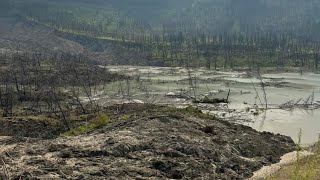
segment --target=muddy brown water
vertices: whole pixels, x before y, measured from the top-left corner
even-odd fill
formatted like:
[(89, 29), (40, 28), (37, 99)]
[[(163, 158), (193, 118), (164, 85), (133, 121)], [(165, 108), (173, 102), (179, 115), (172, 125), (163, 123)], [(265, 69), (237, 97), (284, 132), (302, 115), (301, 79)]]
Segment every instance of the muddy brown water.
[[(228, 90), (231, 89), (228, 108), (224, 106), (218, 107), (210, 105), (200, 105), (204, 112), (210, 113), (222, 118), (249, 126), (257, 130), (283, 134), (292, 137), (296, 142), (300, 127), (302, 130), (302, 144), (308, 144), (317, 141), (320, 130), (320, 109), (309, 110), (298, 108), (291, 110), (282, 110), (276, 108), (281, 104), (292, 100), (296, 101), (300, 99), (305, 100), (312, 94), (314, 94), (314, 102), (320, 101), (320, 74), (308, 73), (286, 73), (266, 74), (262, 75), (263, 81), (272, 85), (266, 87), (267, 98), (270, 110), (265, 113), (256, 114), (251, 111), (245, 111), (248, 107), (252, 108), (254, 104), (260, 104), (259, 97), (263, 103), (264, 101), (262, 88), (259, 86), (260, 80), (256, 78), (247, 76), (245, 72), (235, 72), (231, 71), (227, 72), (208, 70), (202, 68), (198, 69), (190, 70), (191, 76), (194, 80), (192, 85), (196, 86), (195, 91), (190, 90), (190, 85), (188, 72), (185, 68), (157, 67), (123, 66), (107, 66), (106, 68), (113, 72), (139, 77), (133, 80), (127, 81), (115, 82), (100, 89), (95, 92), (94, 99), (105, 105), (116, 103), (134, 102), (141, 103), (145, 102), (152, 103), (173, 105), (179, 107), (185, 107), (191, 104), (191, 100), (187, 100), (183, 98), (166, 96), (166, 95), (183, 91), (189, 91), (189, 95), (193, 96), (194, 92), (198, 97), (209, 92), (215, 95), (211, 97), (226, 97)], [(81, 100), (86, 101), (89, 100), (84, 96)], [(260, 96), (257, 98), (256, 90)], [(128, 86), (130, 90), (127, 92)]]

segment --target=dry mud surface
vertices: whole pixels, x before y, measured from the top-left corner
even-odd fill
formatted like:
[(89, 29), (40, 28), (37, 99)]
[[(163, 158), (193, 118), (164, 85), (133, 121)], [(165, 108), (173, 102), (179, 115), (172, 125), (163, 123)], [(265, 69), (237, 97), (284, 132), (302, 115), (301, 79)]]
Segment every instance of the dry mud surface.
[(113, 120), (110, 124), (100, 129), (95, 130), (87, 134), (73, 137), (60, 137), (53, 139), (45, 140), (20, 137), (0, 137), (0, 170), (2, 178), (17, 179), (140, 179), (243, 179), (251, 177), (255, 171), (266, 165), (278, 162), (283, 154), (294, 151), (294, 142), (288, 137), (265, 132), (258, 132), (246, 126), (232, 124), (198, 113), (158, 106), (132, 104), (111, 107), (105, 110)]

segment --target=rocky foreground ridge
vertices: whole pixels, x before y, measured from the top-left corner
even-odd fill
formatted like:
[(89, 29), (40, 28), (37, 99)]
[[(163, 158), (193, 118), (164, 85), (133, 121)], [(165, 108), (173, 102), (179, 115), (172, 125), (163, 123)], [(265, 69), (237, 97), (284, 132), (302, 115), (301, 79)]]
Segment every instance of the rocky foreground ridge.
[(159, 106), (130, 104), (110, 107), (103, 110), (110, 115), (111, 123), (82, 135), (68, 137), (60, 136), (50, 139), (41, 139), (25, 137), (1, 136), (0, 141), (0, 153), (1, 179), (134, 179), (244, 179), (252, 176), (254, 172), (263, 166), (279, 161), (282, 155), (294, 150), (295, 145), (291, 138), (282, 135), (265, 132), (258, 132), (249, 127), (229, 123), (201, 113), (192, 107), (182, 110)]

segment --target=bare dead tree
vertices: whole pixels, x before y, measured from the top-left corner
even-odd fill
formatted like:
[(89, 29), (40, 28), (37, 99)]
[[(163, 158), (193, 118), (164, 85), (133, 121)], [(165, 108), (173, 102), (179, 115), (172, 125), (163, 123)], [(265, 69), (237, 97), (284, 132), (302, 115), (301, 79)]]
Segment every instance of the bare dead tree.
[(257, 71), (258, 73), (258, 77), (260, 81), (260, 84), (262, 89), (265, 105), (265, 109), (269, 108), (268, 107), (268, 100), (266, 91), (265, 86), (265, 82), (264, 82), (259, 70)]

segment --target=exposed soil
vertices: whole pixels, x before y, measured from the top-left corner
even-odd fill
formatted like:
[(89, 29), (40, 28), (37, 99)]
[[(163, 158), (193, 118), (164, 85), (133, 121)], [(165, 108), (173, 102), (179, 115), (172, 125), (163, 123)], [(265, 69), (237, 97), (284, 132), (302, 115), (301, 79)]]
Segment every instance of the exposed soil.
[(105, 40), (88, 37), (87, 36), (75, 35), (71, 33), (60, 32), (44, 25), (29, 21), (23, 21), (16, 18), (6, 18), (0, 17), (0, 53), (17, 52), (15, 51), (24, 52), (38, 52), (50, 54), (60, 52), (78, 55), (79, 54), (85, 54), (92, 62), (103, 64), (116, 64), (149, 65), (161, 65), (163, 64), (158, 64), (147, 59), (145, 55), (136, 52), (132, 52), (119, 42), (114, 42), (109, 40)]
[(73, 137), (60, 137), (48, 140), (40, 140), (30, 139), (26, 142), (15, 143), (14, 137), (6, 137), (1, 139), (0, 156), (3, 161), (1, 173), (3, 178), (9, 177), (15, 179), (149, 179), (244, 179), (252, 176), (254, 172), (263, 166), (278, 162), (283, 154), (293, 151), (295, 146), (294, 142), (288, 137), (265, 132), (260, 133), (246, 126), (231, 124), (200, 113), (192, 109), (181, 110), (165, 107), (146, 105), (129, 104), (110, 107), (104, 110), (112, 117), (112, 123), (100, 129), (95, 130), (87, 134)]
[(13, 18), (0, 18), (0, 48), (4, 51), (8, 50), (19, 51), (44, 52), (48, 52), (59, 51), (68, 53), (77, 54), (84, 53), (85, 49), (79, 44), (59, 37), (55, 35), (53, 30), (44, 26), (39, 25), (35, 23), (29, 22), (30, 23), (20, 21)]
[(38, 118), (34, 119), (35, 118), (21, 117), (19, 118), (4, 118), (0, 119), (0, 137), (3, 136), (11, 136), (19, 138), (23, 137), (38, 138), (43, 138), (47, 139), (49, 138), (53, 138), (60, 134), (62, 132), (66, 130), (62, 123), (55, 120), (50, 121), (48, 120), (42, 120)]
[(147, 58), (147, 56), (141, 53), (134, 51), (130, 50), (129, 46), (134, 46), (137, 44), (133, 43), (131, 44), (127, 42), (125, 43), (118, 41), (109, 40), (103, 39), (99, 39), (87, 36), (73, 34), (59, 31), (55, 31), (55, 35), (63, 39), (79, 44), (85, 48), (87, 52), (89, 57), (94, 60), (101, 64), (118, 65), (127, 65), (129, 64), (134, 65), (163, 66), (164, 64), (160, 62), (155, 62)]

